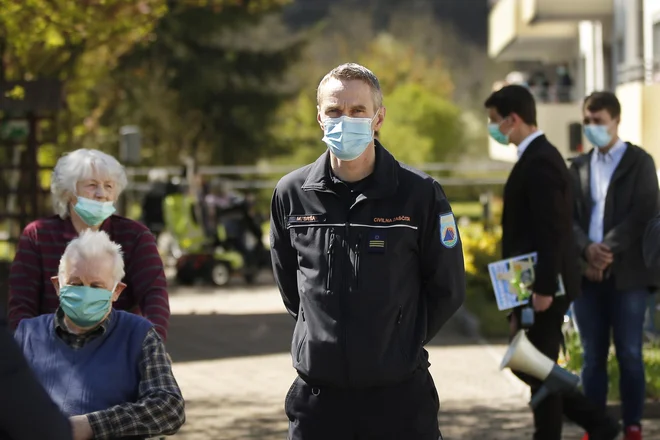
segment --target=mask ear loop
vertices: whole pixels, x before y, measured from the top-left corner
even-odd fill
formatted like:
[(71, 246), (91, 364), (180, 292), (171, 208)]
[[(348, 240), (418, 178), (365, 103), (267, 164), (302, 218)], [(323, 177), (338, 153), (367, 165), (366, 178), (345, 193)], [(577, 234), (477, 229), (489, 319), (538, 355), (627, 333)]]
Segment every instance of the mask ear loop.
[[(370, 127), (373, 127), (373, 123), (379, 115), (380, 113), (380, 109), (382, 108), (379, 108), (370, 122)], [(375, 129), (372, 128), (372, 141), (375, 137)]]
[(510, 136), (514, 129), (515, 128), (511, 128), (507, 134), (506, 132), (506, 134), (501, 131), (501, 125), (511, 116), (508, 116), (502, 120), (498, 125), (498, 129), (505, 137), (506, 135), (507, 140), (510, 140)]

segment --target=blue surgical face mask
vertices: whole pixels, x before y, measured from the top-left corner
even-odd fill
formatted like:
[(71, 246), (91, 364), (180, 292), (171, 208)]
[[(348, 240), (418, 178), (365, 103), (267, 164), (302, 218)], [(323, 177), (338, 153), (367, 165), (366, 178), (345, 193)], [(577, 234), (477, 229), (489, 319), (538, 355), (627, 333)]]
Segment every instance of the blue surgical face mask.
[(342, 161), (351, 161), (357, 159), (365, 151), (367, 147), (374, 139), (374, 131), (371, 126), (378, 115), (378, 113), (372, 118), (353, 118), (345, 116), (323, 120), (324, 132), (323, 142), (325, 142), (332, 154)]
[(503, 121), (499, 123), (492, 123), (488, 124), (488, 128), (489, 134), (495, 141), (503, 145), (510, 145), (509, 134), (503, 134), (500, 129), (500, 126)]
[(74, 206), (75, 211), (88, 226), (97, 226), (99, 225), (116, 212), (113, 202), (102, 202), (78, 196), (77, 198), (77, 202)]
[(609, 134), (607, 125), (588, 124), (584, 126), (584, 133), (589, 142), (595, 146), (599, 148), (604, 148), (610, 144), (613, 137)]
[(112, 294), (116, 287), (112, 291), (100, 288), (96, 288), (88, 286), (82, 286), (60, 285), (59, 294), (60, 305), (67, 317), (76, 325), (83, 328), (89, 328), (101, 322), (110, 310), (112, 306)]

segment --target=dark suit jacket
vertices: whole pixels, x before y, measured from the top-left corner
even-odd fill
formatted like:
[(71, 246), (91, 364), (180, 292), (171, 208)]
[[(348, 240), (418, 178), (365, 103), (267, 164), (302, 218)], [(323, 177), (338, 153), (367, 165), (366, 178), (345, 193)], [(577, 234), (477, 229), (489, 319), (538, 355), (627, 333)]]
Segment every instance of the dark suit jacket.
[(647, 225), (642, 241), (643, 245), (643, 256), (647, 267), (654, 270), (660, 269), (660, 215), (656, 215)]
[[(654, 161), (650, 155), (640, 148), (628, 142), (628, 146), (612, 177), (606, 198), (603, 228), (603, 243), (610, 247), (614, 254), (614, 261), (609, 272), (613, 276), (618, 289), (623, 290), (660, 286), (660, 277), (645, 267), (642, 249), (642, 236), (648, 223), (658, 211), (660, 193)], [(574, 184), (575, 199), (574, 212), (574, 230), (580, 254), (584, 258), (586, 249), (591, 242), (588, 235), (593, 205), (590, 182), (591, 176), (591, 158), (593, 150), (574, 159), (570, 169)]]
[(502, 220), (503, 235), (502, 240), (503, 257), (508, 258), (531, 252), (537, 252), (538, 256), (535, 272), (534, 292), (543, 295), (553, 295), (558, 291), (557, 278), (562, 275), (568, 301), (579, 294), (580, 277), (577, 252), (572, 231), (572, 190), (570, 177), (562, 154), (542, 135), (532, 141), (513, 168), (505, 186)]
[(32, 373), (19, 348), (8, 331), (4, 317), (4, 312), (0, 309), (0, 440), (72, 440), (72, 434), (69, 421), (57, 408)]

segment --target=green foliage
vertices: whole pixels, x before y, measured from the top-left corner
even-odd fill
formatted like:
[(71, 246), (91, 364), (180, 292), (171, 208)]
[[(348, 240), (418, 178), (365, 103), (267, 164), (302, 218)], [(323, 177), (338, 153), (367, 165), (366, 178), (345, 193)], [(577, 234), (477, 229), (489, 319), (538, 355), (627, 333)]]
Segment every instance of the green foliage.
[(386, 121), (381, 131), (380, 138), (388, 148), (397, 158), (403, 162), (411, 164), (421, 164), (425, 162), (439, 162), (445, 160), (462, 145), (462, 128), (459, 109), (448, 100), (435, 93), (422, 84), (412, 83), (405, 83), (395, 88), (386, 98), (388, 109)]
[[(439, 58), (429, 58), (418, 52), (403, 40), (397, 40), (390, 34), (382, 33), (369, 43), (361, 46), (349, 44), (349, 35), (341, 34), (341, 28), (333, 28), (322, 33), (317, 37), (324, 41), (312, 41), (303, 62), (318, 66), (317, 58), (321, 52), (328, 71), (346, 60), (349, 53), (358, 61), (371, 69), (379, 78), (387, 112), (379, 140), (402, 162), (413, 164), (447, 160), (463, 143), (463, 126), (460, 109), (451, 102), (452, 85), (448, 71)], [(317, 121), (316, 88), (320, 79), (326, 72), (311, 75), (306, 71), (302, 84), (302, 91), (292, 100), (280, 108), (272, 133), (288, 152), (280, 161), (292, 163), (308, 163), (317, 158), (325, 149), (321, 142), (322, 132)], [(327, 42), (332, 40), (334, 52), (322, 50)]]
[[(0, 39), (4, 39), (8, 76), (21, 77), (60, 77), (64, 74), (68, 80), (76, 70), (76, 64), (82, 56), (86, 58), (86, 68), (107, 69), (136, 42), (148, 35), (155, 22), (167, 12), (166, 0), (144, 0), (136, 1), (114, 0), (0, 0)], [(104, 64), (94, 66), (95, 62)]]
[[(199, 146), (207, 156), (237, 161), (254, 152), (255, 145), (271, 144), (254, 128), (268, 124), (268, 115), (280, 104), (282, 91), (272, 87), (262, 87), (279, 80), (297, 49), (283, 29), (271, 20), (268, 26), (258, 26), (266, 14), (290, 0), (134, 0), (0, 0), (0, 52), (4, 62), (0, 77), (12, 80), (55, 77), (66, 81), (67, 110), (61, 118), (57, 152), (82, 147), (101, 148), (116, 153), (118, 126), (139, 122), (145, 133), (147, 163), (157, 156), (149, 147), (160, 148), (162, 138), (169, 155), (159, 155), (169, 164), (176, 163), (182, 146), (192, 149)], [(232, 154), (239, 150), (246, 155)]]
[[(646, 383), (646, 397), (652, 399), (656, 399), (660, 398), (660, 345), (657, 342), (645, 344), (643, 353)], [(580, 374), (583, 363), (583, 351), (579, 336), (576, 332), (569, 332), (565, 335), (566, 347), (566, 355), (562, 355), (559, 362), (565, 368), (576, 374)], [(607, 369), (609, 381), (609, 387), (608, 400), (615, 401), (620, 400), (620, 394), (619, 383), (620, 373), (615, 351), (612, 346), (608, 356)]]
[(401, 85), (413, 84), (417, 85), (430, 94), (437, 97), (450, 98), (453, 90), (453, 85), (449, 71), (439, 56), (428, 56), (415, 48), (410, 42), (400, 39), (389, 33), (384, 32), (378, 35), (368, 44), (366, 49), (358, 55), (358, 61), (369, 68), (377, 74), (384, 95), (389, 95), (395, 92)]
[(498, 227), (491, 231), (485, 231), (481, 224), (476, 222), (465, 226), (459, 225), (464, 254), (466, 271), (466, 307), (479, 321), (481, 334), (485, 337), (503, 337), (508, 335), (508, 325), (505, 317), (505, 313), (498, 310), (487, 268), (488, 264), (501, 258), (500, 242), (501, 238), (501, 231)]
[(283, 77), (300, 50), (300, 41), (290, 35), (277, 16), (254, 14), (248, 7), (234, 6), (215, 12), (206, 8), (189, 8), (167, 14), (154, 31), (154, 41), (138, 47), (125, 57), (114, 76), (117, 86), (122, 92), (104, 115), (105, 126), (128, 120), (143, 127), (144, 158), (147, 164), (174, 162), (179, 154), (194, 155), (202, 162), (226, 164), (253, 163), (258, 154), (266, 154), (276, 145), (267, 129), (278, 107), (290, 91)]

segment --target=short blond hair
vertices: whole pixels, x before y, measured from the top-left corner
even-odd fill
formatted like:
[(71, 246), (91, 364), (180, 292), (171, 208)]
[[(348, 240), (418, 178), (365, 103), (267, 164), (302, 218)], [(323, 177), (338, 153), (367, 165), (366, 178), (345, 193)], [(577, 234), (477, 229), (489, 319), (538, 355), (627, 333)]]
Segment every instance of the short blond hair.
[(367, 68), (357, 63), (345, 63), (335, 68), (325, 75), (322, 80), (321, 80), (317, 89), (317, 105), (320, 106), (321, 96), (321, 89), (330, 79), (337, 79), (342, 81), (359, 80), (369, 85), (372, 90), (375, 109), (376, 111), (383, 106), (383, 96), (379, 80), (373, 72)]

